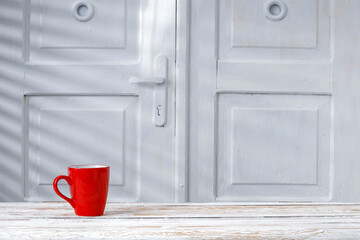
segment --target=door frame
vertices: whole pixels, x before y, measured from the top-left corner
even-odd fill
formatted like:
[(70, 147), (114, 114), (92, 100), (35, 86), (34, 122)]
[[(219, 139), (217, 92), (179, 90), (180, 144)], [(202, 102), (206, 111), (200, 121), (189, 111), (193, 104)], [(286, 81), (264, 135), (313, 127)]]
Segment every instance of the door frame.
[(175, 202), (188, 202), (189, 198), (188, 194), (189, 184), (189, 156), (188, 152), (189, 146), (188, 147), (189, 131), (189, 75), (190, 65), (189, 67), (190, 53), (190, 0), (176, 0), (176, 75), (175, 80), (176, 84), (175, 103), (175, 163), (176, 167), (175, 174), (176, 172), (175, 181)]

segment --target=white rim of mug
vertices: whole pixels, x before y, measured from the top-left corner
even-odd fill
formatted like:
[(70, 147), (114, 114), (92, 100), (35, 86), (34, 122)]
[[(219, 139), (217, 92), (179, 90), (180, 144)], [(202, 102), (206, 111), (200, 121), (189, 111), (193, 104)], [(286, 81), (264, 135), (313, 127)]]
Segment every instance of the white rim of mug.
[(102, 168), (106, 168), (110, 167), (108, 165), (96, 164), (85, 164), (83, 165), (75, 165), (69, 166), (69, 168), (78, 169), (93, 169)]

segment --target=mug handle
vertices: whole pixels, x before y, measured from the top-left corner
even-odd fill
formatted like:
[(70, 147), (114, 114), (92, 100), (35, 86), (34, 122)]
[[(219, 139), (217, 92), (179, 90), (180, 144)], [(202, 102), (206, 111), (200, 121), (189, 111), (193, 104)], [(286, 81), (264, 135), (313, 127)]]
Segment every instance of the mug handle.
[(74, 199), (71, 199), (62, 194), (58, 189), (57, 185), (59, 180), (64, 179), (71, 187), (72, 183), (71, 178), (69, 176), (61, 175), (55, 178), (53, 182), (53, 186), (55, 193), (65, 200), (70, 203), (70, 205), (74, 208), (75, 208), (75, 204), (73, 200)]

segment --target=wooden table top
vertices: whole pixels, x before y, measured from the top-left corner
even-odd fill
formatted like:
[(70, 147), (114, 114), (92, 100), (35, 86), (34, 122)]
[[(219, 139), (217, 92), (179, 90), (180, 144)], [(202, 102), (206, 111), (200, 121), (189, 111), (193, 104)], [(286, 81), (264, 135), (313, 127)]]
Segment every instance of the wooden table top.
[(75, 215), (70, 205), (62, 202), (32, 203), (23, 203), (5, 202), (0, 204), (0, 239), (136, 239), (342, 239), (360, 239), (360, 204), (350, 204), (338, 203), (334, 204), (324, 203), (215, 203), (198, 204), (194, 203), (177, 204), (135, 203), (130, 204), (120, 203), (108, 203), (103, 216), (97, 217), (80, 217)]

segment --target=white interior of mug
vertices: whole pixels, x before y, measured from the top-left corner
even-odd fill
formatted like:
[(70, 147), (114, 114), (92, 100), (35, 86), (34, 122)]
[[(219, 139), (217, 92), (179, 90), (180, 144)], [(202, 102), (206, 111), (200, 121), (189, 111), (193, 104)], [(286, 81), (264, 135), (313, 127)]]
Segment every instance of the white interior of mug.
[(82, 169), (97, 168), (105, 168), (109, 166), (106, 165), (73, 165), (69, 167), (71, 168)]

